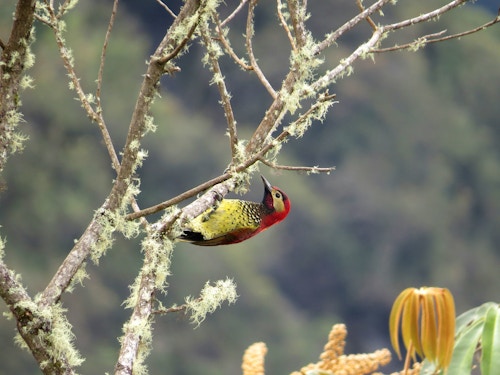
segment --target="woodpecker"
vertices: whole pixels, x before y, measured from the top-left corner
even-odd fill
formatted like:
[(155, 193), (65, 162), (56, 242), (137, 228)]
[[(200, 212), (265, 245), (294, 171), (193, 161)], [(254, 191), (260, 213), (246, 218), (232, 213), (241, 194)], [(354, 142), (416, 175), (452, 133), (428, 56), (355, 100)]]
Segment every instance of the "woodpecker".
[(278, 188), (273, 186), (261, 175), (264, 186), (264, 195), (262, 203), (233, 199), (223, 199), (217, 207), (208, 209), (200, 215), (187, 223), (179, 239), (196, 245), (205, 246), (211, 246), (233, 244), (241, 242), (252, 237), (284, 219), (289, 213), (291, 206), (290, 201), (284, 192)]

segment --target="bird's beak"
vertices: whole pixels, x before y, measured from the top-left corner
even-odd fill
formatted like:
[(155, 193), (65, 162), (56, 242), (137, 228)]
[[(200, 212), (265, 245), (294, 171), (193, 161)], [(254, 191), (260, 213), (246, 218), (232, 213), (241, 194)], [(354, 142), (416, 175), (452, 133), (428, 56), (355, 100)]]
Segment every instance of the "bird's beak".
[(264, 184), (265, 188), (266, 191), (271, 192), (273, 188), (272, 187), (268, 180), (263, 176), (261, 175), (262, 180)]

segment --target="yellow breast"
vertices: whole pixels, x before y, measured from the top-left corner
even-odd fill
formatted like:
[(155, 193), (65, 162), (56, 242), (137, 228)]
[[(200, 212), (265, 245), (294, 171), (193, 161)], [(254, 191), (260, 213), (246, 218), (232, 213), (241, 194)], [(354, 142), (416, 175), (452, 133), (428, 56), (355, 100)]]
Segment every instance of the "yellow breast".
[(243, 231), (251, 231), (259, 228), (261, 220), (261, 204), (257, 203), (233, 199), (225, 199), (220, 202), (219, 207), (209, 209), (194, 219), (186, 225), (187, 229), (202, 234), (205, 239), (208, 240), (229, 234), (234, 232)]

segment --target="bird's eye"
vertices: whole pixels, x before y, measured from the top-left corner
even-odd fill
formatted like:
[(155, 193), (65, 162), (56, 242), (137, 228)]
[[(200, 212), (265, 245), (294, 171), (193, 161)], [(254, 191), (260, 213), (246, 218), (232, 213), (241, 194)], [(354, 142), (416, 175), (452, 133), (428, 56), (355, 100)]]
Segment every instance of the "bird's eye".
[(276, 198), (279, 199), (281, 198), (281, 194), (278, 192), (276, 192), (275, 195)]

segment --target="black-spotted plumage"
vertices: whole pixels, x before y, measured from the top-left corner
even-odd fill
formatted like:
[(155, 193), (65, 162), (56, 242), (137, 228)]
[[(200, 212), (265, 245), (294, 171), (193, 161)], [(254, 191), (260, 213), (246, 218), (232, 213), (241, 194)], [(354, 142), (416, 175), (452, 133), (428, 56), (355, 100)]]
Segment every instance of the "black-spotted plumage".
[(278, 222), (283, 220), (287, 216), (290, 209), (290, 202), (287, 196), (279, 189), (270, 185), (266, 179), (262, 177), (265, 188), (264, 197), (262, 203), (253, 202), (234, 199), (223, 199), (217, 207), (209, 209), (189, 222), (184, 229), (183, 233), (180, 237), (180, 240), (191, 242), (196, 245), (207, 246), (211, 246), (238, 243), (252, 237)]

